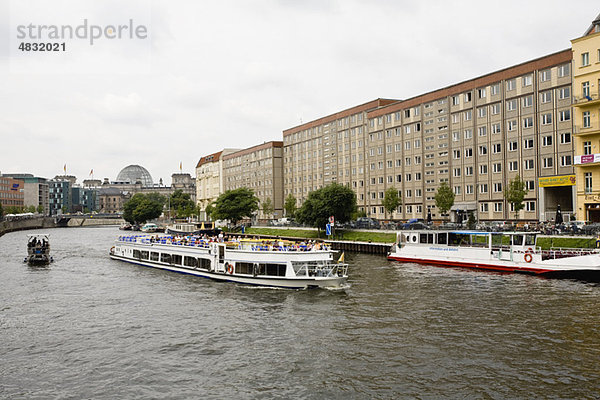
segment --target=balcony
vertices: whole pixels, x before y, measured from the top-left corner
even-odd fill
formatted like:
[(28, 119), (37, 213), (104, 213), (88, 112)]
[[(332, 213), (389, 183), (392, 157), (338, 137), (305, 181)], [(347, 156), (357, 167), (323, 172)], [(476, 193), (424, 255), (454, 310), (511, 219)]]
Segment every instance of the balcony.
[(588, 127), (584, 127), (581, 125), (575, 125), (574, 128), (574, 134), (579, 135), (587, 135), (596, 134), (600, 133), (600, 123), (593, 123)]
[(580, 95), (576, 96), (573, 97), (573, 101), (572, 105), (578, 107), (582, 107), (593, 106), (599, 104), (600, 104), (600, 93), (596, 92), (598, 93), (591, 93), (587, 96)]

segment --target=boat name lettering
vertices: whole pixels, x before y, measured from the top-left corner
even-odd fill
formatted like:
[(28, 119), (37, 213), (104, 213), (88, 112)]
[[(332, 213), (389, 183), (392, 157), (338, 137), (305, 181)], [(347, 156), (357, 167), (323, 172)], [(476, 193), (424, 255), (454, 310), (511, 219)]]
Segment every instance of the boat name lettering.
[(429, 250), (442, 251), (458, 251), (458, 248), (446, 247), (430, 247)]

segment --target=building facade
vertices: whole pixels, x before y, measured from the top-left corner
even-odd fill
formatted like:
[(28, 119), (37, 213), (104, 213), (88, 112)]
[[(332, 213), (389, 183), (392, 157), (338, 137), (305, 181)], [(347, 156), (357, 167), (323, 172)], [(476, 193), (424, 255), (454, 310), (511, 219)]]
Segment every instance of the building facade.
[(24, 182), (21, 180), (6, 176), (0, 176), (0, 202), (5, 212), (9, 208), (16, 207), (20, 209), (24, 208)]
[(577, 187), (577, 219), (596, 222), (600, 222), (600, 15), (586, 31), (582, 37), (572, 40), (573, 89), (574, 101), (573, 107), (575, 123), (575, 153), (574, 160), (576, 169)]
[[(283, 214), (283, 141), (271, 141), (223, 156), (223, 183), (225, 191), (245, 187), (253, 190), (260, 203), (257, 218), (265, 220), (275, 218), (281, 218)], [(263, 210), (263, 206), (271, 202), (272, 212), (266, 214)]]
[(205, 211), (207, 206), (212, 203), (224, 192), (223, 171), (223, 156), (239, 151), (239, 149), (224, 149), (224, 150), (205, 156), (201, 157), (196, 166), (196, 201), (201, 210), (200, 220), (208, 220)]
[(56, 177), (48, 181), (49, 189), (49, 201), (50, 215), (58, 215), (70, 212), (72, 205), (72, 180), (68, 179), (61, 179), (60, 177)]
[[(302, 203), (310, 191), (334, 182), (349, 186), (357, 193), (358, 207), (371, 217), (380, 219), (391, 218), (395, 219), (426, 218), (429, 209), (434, 219), (442, 217), (436, 210), (434, 196), (441, 183), (446, 181), (455, 194), (454, 217), (466, 218), (468, 212), (476, 213), (479, 220), (501, 220), (514, 219), (514, 214), (504, 199), (504, 189), (517, 174), (526, 181), (528, 192), (519, 219), (532, 220), (545, 220), (553, 218), (557, 204), (561, 204), (564, 214), (572, 214), (575, 200), (571, 107), (571, 50), (566, 50), (403, 101), (378, 100), (284, 131), (284, 174), (286, 195), (291, 193)], [(382, 205), (385, 191), (392, 187), (401, 194), (403, 203), (392, 215), (387, 214)]]

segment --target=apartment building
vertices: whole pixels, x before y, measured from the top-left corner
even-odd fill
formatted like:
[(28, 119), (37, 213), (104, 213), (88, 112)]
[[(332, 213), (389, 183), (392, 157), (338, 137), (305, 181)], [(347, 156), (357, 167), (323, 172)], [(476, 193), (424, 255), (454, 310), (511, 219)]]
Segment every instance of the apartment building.
[(514, 219), (514, 214), (502, 196), (507, 185), (518, 173), (526, 182), (528, 191), (524, 210), (520, 211), (519, 220), (545, 220), (553, 218), (557, 204), (561, 204), (564, 214), (571, 214), (575, 203), (571, 107), (571, 50), (565, 50), (406, 100), (396, 101), (381, 99), (284, 131), (284, 174), (286, 195), (290, 192), (302, 203), (310, 191), (334, 181), (350, 186), (357, 193), (358, 207), (374, 218), (389, 218), (382, 205), (385, 191), (389, 188), (396, 188), (402, 196), (403, 204), (391, 217), (395, 219), (425, 218), (429, 209), (434, 219), (442, 217), (436, 212), (434, 196), (440, 184), (446, 181), (457, 196), (452, 212), (454, 218), (466, 218), (468, 213), (476, 213), (479, 220), (499, 220)]
[(574, 101), (573, 107), (575, 123), (575, 154), (574, 158), (577, 181), (577, 219), (600, 222), (600, 14), (582, 37), (572, 40), (573, 89)]
[(224, 150), (205, 156), (201, 157), (196, 166), (196, 201), (201, 209), (200, 220), (208, 220), (205, 211), (206, 207), (217, 199), (219, 195), (224, 192), (223, 171), (223, 163), (222, 156), (232, 154), (240, 149), (224, 149)]
[[(260, 203), (257, 218), (263, 219), (279, 218), (283, 216), (283, 141), (271, 141), (222, 156), (223, 164), (223, 183), (225, 191), (245, 187), (253, 190)], [(262, 208), (262, 207), (269, 198), (274, 212), (265, 215)]]
[(0, 203), (5, 210), (9, 207), (13, 207), (24, 208), (24, 182), (19, 179), (15, 179), (11, 177), (7, 176), (0, 175)]

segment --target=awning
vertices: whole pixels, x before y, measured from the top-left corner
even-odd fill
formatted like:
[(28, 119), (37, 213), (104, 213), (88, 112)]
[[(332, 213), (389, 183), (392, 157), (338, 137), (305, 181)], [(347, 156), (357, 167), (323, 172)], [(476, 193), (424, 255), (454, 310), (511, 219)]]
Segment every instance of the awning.
[(467, 202), (463, 203), (457, 203), (455, 204), (451, 207), (451, 211), (473, 211), (477, 210), (477, 203), (475, 202), (471, 202), (465, 203)]

